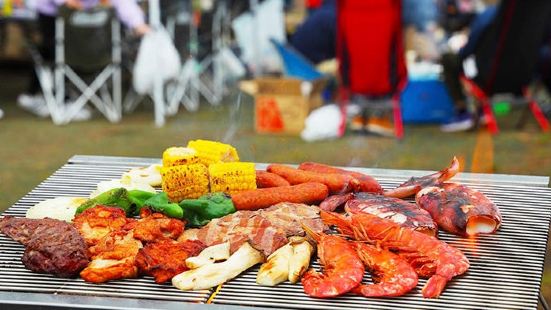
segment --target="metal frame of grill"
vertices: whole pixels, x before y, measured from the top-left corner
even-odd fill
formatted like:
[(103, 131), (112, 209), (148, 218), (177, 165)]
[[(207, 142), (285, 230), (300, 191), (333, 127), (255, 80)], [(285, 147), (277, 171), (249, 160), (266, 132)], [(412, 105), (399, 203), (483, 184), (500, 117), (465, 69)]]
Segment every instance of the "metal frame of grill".
[[(551, 214), (551, 189), (547, 188), (549, 177), (479, 174), (461, 173), (453, 180), (468, 185), (484, 193), (500, 207), (503, 217), (503, 226), (496, 234), (472, 239), (464, 239), (444, 233), (440, 233), (440, 238), (464, 251), (471, 262), (471, 267), (467, 274), (451, 281), (441, 297), (433, 300), (422, 299), (420, 289), (425, 282), (421, 280), (417, 288), (410, 294), (397, 298), (379, 299), (348, 295), (333, 299), (314, 299), (305, 295), (300, 284), (283, 283), (275, 287), (262, 287), (255, 283), (258, 266), (223, 285), (219, 291), (209, 290), (193, 292), (182, 292), (168, 284), (162, 285), (155, 284), (151, 278), (126, 279), (98, 285), (87, 283), (80, 279), (61, 279), (46, 275), (34, 273), (25, 269), (20, 259), (24, 249), (22, 245), (0, 234), (0, 304), (15, 306), (46, 306), (80, 308), (161, 308), (166, 309), (187, 308), (242, 308), (246, 306), (303, 309), (441, 309), (536, 309), (541, 282)], [(161, 162), (157, 159), (92, 156), (74, 156), (62, 167), (14, 205), (5, 211), (4, 215), (23, 216), (29, 207), (45, 199), (63, 196), (88, 196), (99, 181), (117, 178), (131, 168)], [(427, 171), (372, 169), (356, 168), (377, 178), (385, 188), (392, 188), (412, 176), (426, 175)], [(265, 164), (258, 164), (258, 168), (264, 168)], [(371, 281), (366, 273), (366, 281)]]

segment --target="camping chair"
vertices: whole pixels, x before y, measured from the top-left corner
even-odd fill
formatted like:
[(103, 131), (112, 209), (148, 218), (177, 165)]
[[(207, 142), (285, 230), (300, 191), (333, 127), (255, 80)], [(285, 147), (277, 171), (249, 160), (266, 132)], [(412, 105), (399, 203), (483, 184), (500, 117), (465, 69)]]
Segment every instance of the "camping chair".
[[(51, 78), (51, 74), (47, 68), (37, 70), (48, 108), (55, 124), (68, 124), (86, 104), (91, 103), (111, 122), (118, 122), (121, 118), (121, 66), (120, 25), (114, 14), (113, 10), (100, 7), (83, 11), (77, 11), (61, 6), (56, 23), (56, 52), (54, 82)], [(67, 92), (65, 87), (71, 85), (79, 93), (78, 97), (69, 103), (65, 102)], [(72, 84), (65, 84), (66, 80)]]
[[(528, 103), (527, 107), (532, 113), (542, 131), (549, 131), (549, 122), (537, 103), (532, 97), (528, 89), (528, 85), (531, 81), (535, 71), (538, 58), (538, 52), (543, 40), (546, 24), (551, 12), (551, 0), (503, 0), (494, 21), (482, 35), (475, 51), (476, 75), (472, 79), (465, 76), (461, 77), (466, 89), (481, 105), (483, 114), (487, 123), (488, 128), (492, 134), (497, 134), (499, 130), (493, 111), (490, 98), (495, 94), (510, 93), (524, 96), (524, 101)], [(521, 119), (525, 119), (526, 109)], [(519, 122), (518, 127), (523, 124)]]
[(401, 91), (405, 88), (407, 77), (407, 72), (403, 45), (401, 17), (401, 0), (337, 0), (337, 56), (342, 86), (339, 91), (339, 97), (342, 107), (342, 117), (341, 132), (344, 133), (346, 122), (346, 104), (352, 95), (360, 95), (374, 98), (391, 95), (391, 104), (385, 108), (393, 110), (394, 134), (399, 139), (403, 137), (403, 127), (399, 100)]
[(211, 51), (199, 61), (199, 51), (200, 43), (206, 38), (200, 38), (199, 33), (199, 24), (204, 22), (200, 16), (201, 12), (193, 10), (191, 1), (189, 5), (191, 19), (189, 22), (189, 56), (183, 64), (180, 76), (173, 87), (168, 109), (172, 113), (176, 113), (181, 102), (188, 111), (196, 111), (199, 107), (199, 95), (206, 99), (208, 103), (214, 106), (219, 105), (226, 91), (226, 81), (228, 77), (228, 72), (224, 69), (223, 58), (227, 52), (228, 44), (230, 33), (229, 27), (230, 23), (229, 4), (227, 0), (215, 1), (211, 27)]

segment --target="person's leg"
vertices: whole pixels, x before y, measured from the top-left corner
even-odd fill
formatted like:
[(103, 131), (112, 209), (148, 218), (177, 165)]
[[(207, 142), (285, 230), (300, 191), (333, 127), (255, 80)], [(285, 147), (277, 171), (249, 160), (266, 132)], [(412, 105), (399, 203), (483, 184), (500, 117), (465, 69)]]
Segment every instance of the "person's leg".
[(444, 80), (449, 93), (453, 101), (456, 113), (455, 117), (441, 127), (442, 130), (448, 132), (470, 130), (474, 125), (474, 121), (468, 110), (466, 97), (460, 80), (460, 77), (463, 72), (461, 59), (457, 54), (447, 53), (442, 56), (442, 61)]
[[(30, 76), (29, 85), (25, 94), (21, 94), (18, 98), (18, 105), (22, 108), (27, 110), (34, 114), (43, 117), (47, 117), (49, 113), (41, 93), (41, 88), (39, 80), (34, 69), (29, 71)], [(38, 50), (45, 64), (52, 63), (55, 59), (55, 17), (45, 15), (38, 13), (38, 26), (41, 36), (41, 40), (38, 46)]]
[(462, 64), (461, 60), (457, 54), (447, 53), (442, 56), (442, 61), (444, 80), (445, 84), (454, 103), (456, 111), (459, 114), (467, 112), (466, 97), (464, 93), (463, 88), (460, 81), (460, 77), (463, 72), (462, 68)]
[[(38, 50), (45, 63), (52, 63), (55, 59), (55, 17), (45, 15), (41, 14), (38, 14), (38, 25), (41, 37), (41, 41), (38, 45)], [(30, 74), (32, 75), (30, 84), (28, 89), (28, 93), (34, 95), (38, 94), (40, 91), (40, 84), (33, 69)]]

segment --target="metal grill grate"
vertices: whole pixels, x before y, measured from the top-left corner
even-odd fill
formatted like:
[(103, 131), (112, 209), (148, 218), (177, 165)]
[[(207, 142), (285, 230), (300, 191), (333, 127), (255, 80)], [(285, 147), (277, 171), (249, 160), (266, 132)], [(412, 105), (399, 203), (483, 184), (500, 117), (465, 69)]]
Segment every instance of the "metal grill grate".
[[(412, 293), (400, 298), (378, 299), (348, 295), (338, 298), (325, 300), (309, 298), (303, 293), (302, 286), (284, 283), (275, 287), (260, 287), (255, 282), (258, 267), (251, 269), (223, 286), (212, 300), (213, 304), (305, 309), (333, 309), (338, 308), (361, 309), (503, 309), (536, 308), (541, 280), (551, 212), (551, 188), (535, 187), (547, 178), (532, 178), (505, 176), (501, 178), (494, 176), (463, 174), (454, 179), (481, 191), (498, 204), (503, 214), (503, 225), (497, 234), (473, 239), (463, 239), (444, 233), (440, 235), (442, 239), (464, 251), (471, 262), (471, 267), (467, 274), (452, 281), (439, 299), (427, 300), (421, 297), (420, 290), (426, 281), (422, 280)], [(33, 304), (40, 304), (41, 293), (60, 296), (82, 296), (119, 297), (133, 307), (146, 307), (134, 300), (160, 301), (155, 304), (146, 304), (157, 308), (174, 307), (174, 301), (205, 303), (213, 291), (182, 292), (168, 285), (156, 285), (151, 278), (119, 280), (99, 285), (86, 283), (79, 279), (61, 279), (33, 273), (25, 269), (20, 260), (24, 247), (4, 236), (0, 236), (0, 301), (10, 292), (33, 293), (24, 295), (37, 297)], [(87, 196), (99, 181), (117, 178), (131, 167), (142, 166), (160, 161), (151, 159), (76, 156), (70, 161), (5, 212), (4, 215), (24, 216), (29, 206), (48, 198), (63, 196)], [(384, 188), (391, 188), (403, 181), (411, 172), (378, 170), (368, 170), (380, 181)], [(62, 303), (67, 301), (58, 299)]]

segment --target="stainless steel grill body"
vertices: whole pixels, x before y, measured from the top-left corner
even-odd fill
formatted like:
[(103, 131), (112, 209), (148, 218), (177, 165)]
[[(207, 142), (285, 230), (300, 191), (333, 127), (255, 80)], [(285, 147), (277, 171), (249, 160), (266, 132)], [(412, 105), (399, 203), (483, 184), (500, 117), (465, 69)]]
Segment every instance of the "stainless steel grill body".
[[(472, 239), (461, 238), (444, 233), (440, 233), (440, 238), (462, 250), (470, 260), (472, 266), (467, 273), (451, 281), (440, 298), (431, 300), (423, 299), (420, 292), (426, 280), (421, 280), (417, 288), (405, 297), (378, 299), (349, 295), (327, 300), (310, 298), (303, 293), (302, 285), (285, 283), (274, 287), (259, 287), (255, 282), (258, 267), (252, 269), (224, 285), (220, 291), (212, 297), (212, 304), (304, 309), (454, 309), (536, 309), (543, 270), (551, 211), (551, 189), (547, 188), (548, 178), (538, 177), (494, 175), (460, 174), (454, 180), (481, 191), (496, 203), (502, 211), (503, 219), (502, 227), (496, 234)], [(80, 297), (88, 306), (113, 307), (176, 308), (180, 302), (205, 303), (214, 291), (182, 292), (168, 285), (158, 285), (150, 278), (120, 280), (98, 285), (87, 283), (80, 279), (61, 279), (34, 273), (25, 269), (20, 260), (24, 247), (1, 234), (0, 239), (0, 302), (18, 303), (63, 305)], [(130, 168), (160, 162), (153, 159), (81, 156), (75, 156), (65, 165), (4, 213), (4, 215), (24, 216), (29, 207), (45, 199), (63, 196), (88, 196), (99, 181), (117, 178)], [(421, 175), (427, 172), (372, 169), (364, 169), (377, 178), (385, 188), (393, 188), (412, 175)], [(56, 298), (52, 301), (40, 303), (40, 299), (49, 300), (52, 295)], [(116, 296), (111, 304), (104, 301)], [(96, 297), (105, 297), (102, 302)]]

